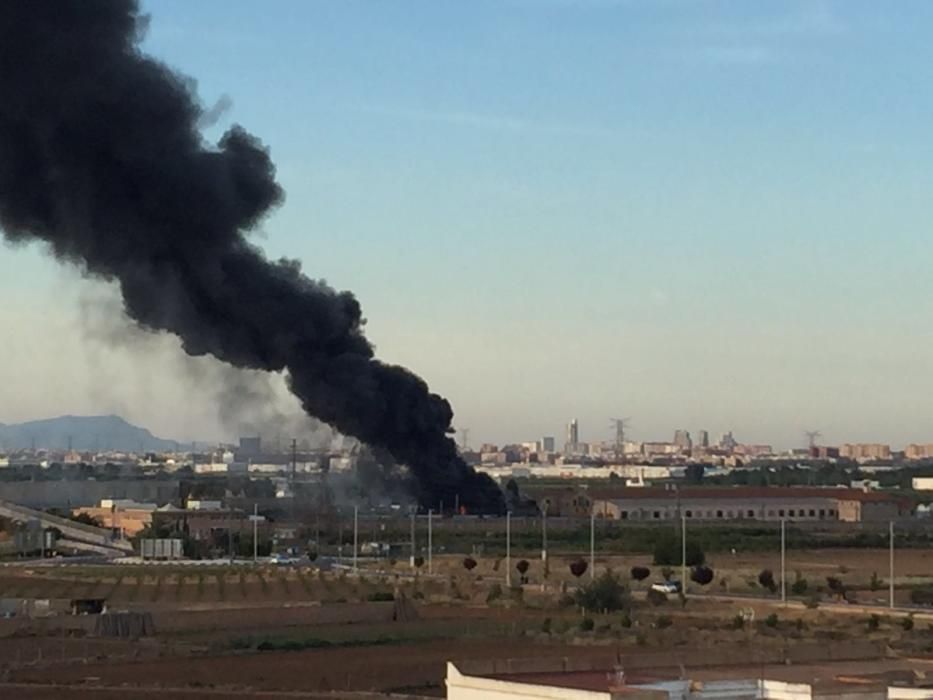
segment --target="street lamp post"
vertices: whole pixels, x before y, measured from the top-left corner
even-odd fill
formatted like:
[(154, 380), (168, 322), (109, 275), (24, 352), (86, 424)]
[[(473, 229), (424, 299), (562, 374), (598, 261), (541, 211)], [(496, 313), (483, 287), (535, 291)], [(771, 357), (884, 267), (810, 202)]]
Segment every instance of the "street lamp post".
[(591, 512), (590, 525), (590, 579), (593, 580), (595, 576), (595, 513)]
[(895, 554), (894, 549), (894, 522), (890, 520), (889, 525), (889, 608), (893, 610), (895, 606), (894, 561)]
[(507, 587), (511, 588), (511, 567), (510, 563), (511, 535), (511, 511), (507, 511), (506, 518), (506, 583)]
[(681, 577), (681, 591), (685, 594), (687, 590), (687, 575), (686, 571), (687, 567), (686, 556), (686, 516), (685, 512), (681, 512), (682, 548)]
[(433, 509), (429, 509), (428, 514), (428, 521), (427, 519), (428, 527), (427, 533), (428, 541), (428, 572), (429, 574), (433, 573), (433, 542), (432, 527)]
[(353, 568), (354, 572), (358, 572), (358, 513), (359, 509), (358, 505), (354, 505), (354, 522), (353, 545)]
[(782, 604), (786, 606), (786, 522), (783, 517), (781, 520), (781, 596)]
[(411, 568), (415, 569), (415, 560), (416, 556), (415, 549), (415, 509), (413, 506), (410, 511), (410, 548), (411, 546), (410, 564)]

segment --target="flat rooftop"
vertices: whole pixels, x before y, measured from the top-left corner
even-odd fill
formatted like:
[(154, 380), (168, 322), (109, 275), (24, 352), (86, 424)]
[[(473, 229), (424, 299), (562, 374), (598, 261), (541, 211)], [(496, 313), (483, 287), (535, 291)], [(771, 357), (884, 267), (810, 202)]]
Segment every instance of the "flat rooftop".
[[(620, 687), (617, 672), (611, 668), (595, 670), (489, 674), (484, 677), (498, 680), (600, 692), (618, 692), (629, 687), (683, 679), (698, 682), (714, 682), (765, 679), (790, 683), (805, 683), (821, 690), (875, 686), (892, 686), (915, 687), (933, 686), (933, 658), (905, 658), (811, 663), (813, 664), (751, 664), (682, 669), (676, 666), (646, 670), (640, 669), (625, 673), (624, 686)], [(626, 668), (624, 655), (621, 659), (621, 668)]]

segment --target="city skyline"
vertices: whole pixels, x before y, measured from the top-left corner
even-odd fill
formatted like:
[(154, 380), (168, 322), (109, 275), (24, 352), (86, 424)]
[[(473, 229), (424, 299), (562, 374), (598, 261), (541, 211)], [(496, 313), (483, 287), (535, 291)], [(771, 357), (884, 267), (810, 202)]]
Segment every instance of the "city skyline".
[[(569, 414), (611, 440), (606, 417), (634, 413), (633, 436), (665, 439), (673, 425), (728, 427), (748, 441), (796, 446), (802, 431), (816, 425), (838, 443), (869, 438), (895, 444), (921, 443), (933, 428), (933, 360), (920, 319), (933, 312), (933, 285), (928, 276), (933, 179), (928, 130), (933, 105), (923, 68), (933, 51), (922, 30), (933, 14), (927, 3), (904, 3), (896, 15), (867, 2), (675, 5), (634, 2), (476, 2), (468, 12), (452, 4), (414, 3), (415, 7), (286, 2), (276, 14), (248, 5), (168, 1), (144, 4), (154, 15), (144, 47), (194, 77), (205, 105), (231, 103), (207, 138), (240, 121), (268, 142), (288, 197), (254, 240), (271, 254), (299, 257), (310, 274), (359, 293), (369, 336), (385, 359), (410, 367), (453, 404), (456, 427), (496, 442), (560, 431)], [(36, 246), (15, 249), (0, 247), (0, 323), (12, 335), (0, 362), (0, 387), (16, 400), (2, 410), (4, 423), (63, 413), (116, 413), (177, 438), (236, 436), (218, 415), (217, 380), (203, 381), (209, 362), (184, 358), (177, 342), (100, 323), (94, 308), (114, 301), (102, 287), (50, 261)], [(896, 48), (876, 56), (869, 50), (896, 38)], [(281, 397), (283, 412), (299, 413), (293, 399)]]

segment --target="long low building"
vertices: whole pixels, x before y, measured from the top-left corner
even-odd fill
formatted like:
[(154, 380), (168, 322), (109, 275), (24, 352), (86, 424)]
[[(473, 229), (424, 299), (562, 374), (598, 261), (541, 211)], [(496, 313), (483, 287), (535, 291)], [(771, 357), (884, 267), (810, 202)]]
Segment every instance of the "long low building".
[(721, 520), (882, 522), (911, 514), (910, 502), (890, 494), (855, 489), (795, 487), (688, 487), (679, 489), (655, 488), (591, 489), (589, 495), (595, 517), (620, 520), (655, 521), (678, 519), (713, 521)]
[(685, 679), (683, 666), (677, 676), (664, 669), (645, 669), (627, 674), (620, 665), (610, 669), (590, 670), (588, 662), (568, 660), (562, 665), (576, 667), (571, 670), (547, 670), (548, 659), (532, 659), (518, 665), (528, 667), (519, 672), (468, 674), (452, 663), (447, 663), (447, 700), (795, 700), (933, 700), (933, 689), (926, 684), (923, 670), (911, 668), (907, 663), (863, 660), (859, 663), (865, 670), (853, 669), (851, 664), (788, 665), (785, 669), (775, 665), (764, 668), (745, 667), (693, 668)]

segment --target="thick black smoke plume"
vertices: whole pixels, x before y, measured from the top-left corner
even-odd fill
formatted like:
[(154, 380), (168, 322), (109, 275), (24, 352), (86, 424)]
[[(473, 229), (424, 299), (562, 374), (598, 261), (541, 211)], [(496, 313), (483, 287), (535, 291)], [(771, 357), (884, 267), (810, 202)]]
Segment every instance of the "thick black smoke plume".
[(216, 146), (205, 144), (197, 128), (205, 112), (192, 93), (190, 82), (141, 52), (138, 45), (146, 23), (134, 0), (6, 0), (0, 3), (0, 227), (10, 241), (44, 240), (58, 259), (78, 264), (89, 274), (119, 284), (127, 314), (143, 326), (177, 334), (190, 355), (209, 354), (234, 366), (287, 372), (291, 388), (307, 412), (348, 435), (385, 450), (412, 471), (421, 504), (453, 503), (456, 495), (472, 511), (496, 511), (502, 508), (502, 496), (491, 480), (463, 464), (450, 437), (452, 412), (447, 400), (430, 392), (425, 382), (404, 368), (379, 363), (363, 333), (360, 305), (353, 296), (306, 277), (295, 260), (270, 261), (244, 236), (282, 197), (267, 150), (240, 126), (229, 129)]

